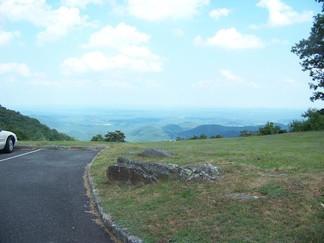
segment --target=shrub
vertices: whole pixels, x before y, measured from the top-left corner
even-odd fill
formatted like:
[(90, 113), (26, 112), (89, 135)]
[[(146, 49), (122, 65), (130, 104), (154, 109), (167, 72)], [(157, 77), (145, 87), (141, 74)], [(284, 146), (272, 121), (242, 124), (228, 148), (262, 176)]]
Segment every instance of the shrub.
[(259, 127), (258, 135), (270, 135), (279, 134), (281, 130), (280, 126), (274, 126), (273, 122), (267, 122), (267, 123), (264, 127), (260, 128)]
[(125, 137), (124, 133), (119, 130), (114, 131), (116, 132), (109, 132), (105, 135), (105, 139), (104, 140), (108, 142), (125, 142)]
[(100, 134), (96, 134), (98, 135), (93, 136), (91, 140), (92, 141), (104, 141), (104, 139), (102, 135)]
[(289, 125), (290, 131), (293, 132), (309, 131), (316, 130), (324, 130), (324, 109), (320, 110), (313, 109), (309, 109), (301, 116), (306, 119), (303, 121), (293, 120)]

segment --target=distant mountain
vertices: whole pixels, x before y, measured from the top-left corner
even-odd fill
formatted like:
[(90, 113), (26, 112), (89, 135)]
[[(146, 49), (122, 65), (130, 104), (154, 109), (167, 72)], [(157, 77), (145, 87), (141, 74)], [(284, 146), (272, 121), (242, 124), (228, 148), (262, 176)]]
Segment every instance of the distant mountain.
[[(201, 125), (196, 127), (192, 129), (185, 130), (181, 130), (181, 127), (177, 125), (169, 125), (166, 127), (170, 130), (168, 130), (168, 134), (173, 138), (179, 137), (184, 138), (189, 138), (195, 136), (201, 136), (199, 135), (204, 134), (208, 137), (220, 135), (223, 137), (239, 137), (241, 131), (246, 130), (254, 132), (254, 131), (258, 131), (260, 127), (264, 127), (262, 126), (225, 126), (212, 124), (210, 125)], [(276, 126), (280, 126), (282, 130), (283, 129), (288, 129), (287, 125), (276, 123), (275, 124)]]
[(17, 134), (18, 140), (34, 140), (32, 141), (40, 140), (61, 141), (66, 140), (70, 141), (75, 139), (65, 134), (61, 133), (54, 129), (52, 129), (45, 125), (41, 123), (36, 119), (25, 116), (16, 111), (10, 110), (0, 105), (0, 128), (4, 130), (8, 130)]
[(142, 126), (138, 128), (134, 129), (127, 133), (126, 140), (131, 141), (154, 141), (169, 140), (169, 138), (168, 134), (165, 133), (161, 127), (157, 126), (148, 125), (146, 126)]
[(244, 130), (252, 131), (256, 131), (258, 130), (260, 126), (232, 126), (212, 125), (203, 125), (178, 133), (179, 138), (180, 137), (187, 138), (195, 136), (201, 136), (199, 135), (204, 134), (208, 137), (213, 136), (220, 135), (224, 137), (237, 137), (239, 136), (241, 131)]

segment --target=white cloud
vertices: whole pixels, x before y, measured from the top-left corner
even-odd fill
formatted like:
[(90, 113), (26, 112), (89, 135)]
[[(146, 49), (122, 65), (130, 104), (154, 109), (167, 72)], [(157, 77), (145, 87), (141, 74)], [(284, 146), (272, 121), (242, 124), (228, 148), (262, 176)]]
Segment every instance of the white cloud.
[(222, 9), (214, 9), (210, 12), (209, 16), (214, 19), (217, 20), (221, 17), (226, 16), (228, 16), (230, 12), (230, 9), (224, 8), (220, 8)]
[[(95, 51), (88, 52), (81, 57), (72, 57), (65, 60), (62, 65), (63, 73), (67, 74), (87, 72), (107, 72), (112, 70), (121, 69), (139, 72), (158, 72), (162, 70), (162, 62), (159, 56), (151, 52), (149, 48), (146, 45), (150, 39), (150, 35), (138, 31), (135, 27), (127, 25), (123, 23), (119, 23), (115, 28), (109, 25), (108, 25), (97, 32), (91, 35), (87, 44), (83, 45), (84, 48), (91, 49), (95, 49)], [(107, 49), (111, 54), (111, 50), (115, 51), (115, 55), (107, 55), (106, 53)], [(102, 51), (98, 51), (99, 48)]]
[(222, 76), (223, 77), (227, 80), (232, 81), (237, 80), (235, 81), (240, 81), (243, 79), (240, 76), (236, 75), (229, 70), (223, 69), (224, 70), (220, 70), (220, 73)]
[(251, 87), (255, 88), (260, 86), (259, 85), (253, 82), (249, 81), (242, 77), (236, 74), (234, 74), (231, 70), (225, 69), (221, 69), (220, 72), (221, 76), (232, 86), (236, 87), (239, 86), (244, 86)]
[(148, 42), (150, 38), (150, 35), (137, 31), (136, 27), (130, 26), (123, 23), (119, 23), (115, 28), (109, 25), (103, 28), (99, 31), (91, 35), (88, 43), (83, 47), (90, 48), (94, 48), (109, 47), (118, 49), (127, 46), (134, 46), (142, 44)]
[(46, 0), (30, 0), (26, 1), (22, 0), (1, 0), (0, 5), (0, 14), (1, 18), (10, 21), (28, 21), (34, 24), (39, 26), (43, 25), (43, 20), (46, 19), (47, 13), (52, 9), (46, 4)]
[(204, 41), (202, 37), (199, 35), (194, 38), (194, 44), (199, 45), (215, 46), (222, 47), (228, 49), (248, 49), (261, 48), (265, 46), (265, 44), (262, 40), (257, 37), (253, 35), (246, 35), (239, 32), (234, 28), (230, 28), (228, 29), (222, 29), (220, 30), (213, 36)]
[(11, 74), (17, 74), (22, 76), (27, 77), (31, 76), (31, 72), (28, 66), (24, 63), (0, 63), (0, 75)]
[(193, 86), (197, 88), (210, 89), (216, 89), (221, 88), (232, 89), (236, 89), (236, 90), (240, 87), (244, 88), (248, 87), (249, 88), (258, 88), (261, 86), (260, 85), (254, 82), (246, 80), (246, 79), (234, 73), (230, 70), (226, 69), (223, 69), (219, 71), (220, 76), (218, 77), (214, 80), (207, 80), (199, 81)]
[(80, 15), (79, 9), (75, 8), (60, 7), (60, 8), (56, 10), (51, 12), (51, 13), (47, 18), (47, 22), (46, 29), (38, 34), (37, 39), (38, 37), (38, 42), (42, 43), (48, 41), (55, 41), (63, 37), (67, 34), (69, 30), (76, 26), (79, 26), (86, 22), (84, 17), (83, 19)]
[(19, 36), (21, 34), (17, 31), (13, 32), (9, 32), (3, 31), (0, 30), (0, 46), (4, 46), (10, 43), (14, 38)]
[[(267, 8), (269, 15), (268, 23), (267, 25), (272, 27), (275, 26), (283, 26), (312, 20), (313, 12), (311, 11), (304, 11), (300, 13), (296, 12), (293, 8), (281, 0), (262, 0), (257, 3), (258, 8), (259, 7)], [(255, 25), (254, 26), (252, 26), (256, 28), (261, 26)]]
[(103, 2), (103, 0), (61, 0), (62, 5), (70, 7), (73, 7), (84, 8), (89, 4), (102, 4)]
[(144, 19), (149, 21), (174, 20), (188, 18), (190, 18), (198, 13), (199, 9), (204, 6), (209, 4), (209, 0), (149, 0), (127, 0), (127, 4), (126, 4), (124, 12), (127, 14), (137, 18)]
[(81, 16), (78, 8), (68, 7), (59, 7), (58, 9), (54, 9), (43, 0), (1, 0), (0, 5), (0, 19), (7, 21), (26, 21), (31, 23), (36, 26), (42, 28), (46, 29), (38, 34), (38, 42), (57, 40), (65, 36), (73, 27), (78, 26), (84, 26), (86, 23), (87, 16)]
[(101, 52), (97, 51), (90, 52), (85, 54), (80, 58), (69, 58), (64, 61), (62, 65), (63, 73), (67, 74), (89, 72), (108, 72), (115, 69), (124, 69), (139, 72), (158, 72), (162, 70), (161, 62), (159, 57), (152, 54), (148, 51), (146, 49), (144, 53), (140, 51), (136, 53), (132, 52), (129, 56), (123, 53), (113, 56), (108, 56)]

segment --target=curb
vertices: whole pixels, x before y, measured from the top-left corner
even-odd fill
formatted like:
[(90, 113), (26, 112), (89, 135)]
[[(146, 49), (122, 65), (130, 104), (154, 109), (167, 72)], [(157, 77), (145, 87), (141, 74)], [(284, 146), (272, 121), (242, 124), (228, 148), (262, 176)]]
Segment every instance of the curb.
[(111, 217), (105, 213), (103, 209), (100, 205), (101, 200), (99, 196), (97, 195), (93, 179), (91, 175), (91, 165), (95, 158), (87, 165), (88, 180), (93, 197), (101, 219), (109, 231), (113, 233), (116, 238), (125, 243), (143, 243), (143, 241), (137, 237), (136, 236), (132, 236), (128, 230), (128, 229), (120, 227), (112, 221)]

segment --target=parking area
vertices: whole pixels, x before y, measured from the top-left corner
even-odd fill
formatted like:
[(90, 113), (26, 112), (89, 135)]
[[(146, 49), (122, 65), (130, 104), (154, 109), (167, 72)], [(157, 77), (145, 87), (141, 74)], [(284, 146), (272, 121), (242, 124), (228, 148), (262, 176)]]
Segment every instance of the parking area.
[(42, 149), (27, 150), (19, 149), (15, 149), (14, 152), (10, 153), (4, 153), (2, 150), (0, 153), (0, 163), (7, 160), (11, 160), (19, 157), (34, 153), (39, 151)]
[(95, 223), (95, 217), (90, 211), (90, 202), (86, 195), (86, 190), (84, 186), (83, 175), (85, 171), (85, 167), (96, 155), (97, 151), (59, 150), (36, 149), (30, 150), (17, 149), (11, 154), (0, 153), (0, 239), (0, 243), (5, 242), (113, 242), (103, 228)]

